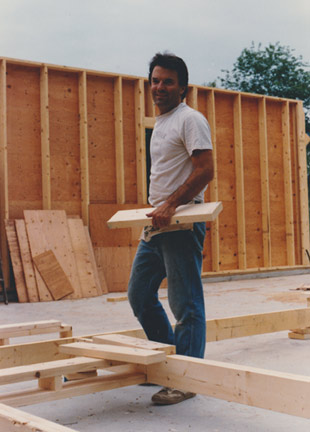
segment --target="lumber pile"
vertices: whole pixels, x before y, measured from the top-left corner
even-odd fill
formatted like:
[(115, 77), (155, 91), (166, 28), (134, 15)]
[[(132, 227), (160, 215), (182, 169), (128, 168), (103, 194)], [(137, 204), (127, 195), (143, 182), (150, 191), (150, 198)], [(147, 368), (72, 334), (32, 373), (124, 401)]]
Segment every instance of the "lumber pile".
[(74, 217), (67, 217), (65, 210), (24, 210), (24, 219), (9, 220), (5, 221), (6, 232), (12, 264), (17, 294), (19, 302), (30, 302), (85, 298), (97, 296), (107, 292), (106, 282), (99, 277), (91, 241), (88, 230), (83, 224), (82, 218)]

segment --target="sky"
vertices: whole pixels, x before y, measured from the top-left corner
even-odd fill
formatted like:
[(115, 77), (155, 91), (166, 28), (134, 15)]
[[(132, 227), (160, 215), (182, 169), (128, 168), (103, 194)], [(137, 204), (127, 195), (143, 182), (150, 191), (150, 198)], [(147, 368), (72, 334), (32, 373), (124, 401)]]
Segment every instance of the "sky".
[(224, 76), (223, 69), (231, 70), (235, 61), (243, 49), (261, 43), (263, 47), (276, 42), (295, 50), (295, 56), (301, 55), (305, 62), (310, 62), (310, 0), (0, 0), (0, 57), (6, 57), (39, 62), (139, 76), (147, 76), (149, 61), (156, 52), (170, 51), (183, 58), (189, 69), (190, 83), (199, 85), (213, 81), (219, 76)]

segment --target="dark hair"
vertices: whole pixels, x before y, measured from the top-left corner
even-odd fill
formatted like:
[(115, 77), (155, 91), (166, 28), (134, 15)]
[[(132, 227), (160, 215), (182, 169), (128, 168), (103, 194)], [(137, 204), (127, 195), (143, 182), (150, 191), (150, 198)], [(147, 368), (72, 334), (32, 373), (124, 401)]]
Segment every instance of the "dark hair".
[(151, 85), (151, 79), (153, 70), (155, 66), (159, 66), (167, 69), (177, 71), (178, 77), (179, 85), (186, 87), (181, 97), (182, 101), (184, 99), (187, 93), (188, 89), (188, 70), (184, 60), (171, 53), (156, 53), (150, 62), (149, 69), (149, 81)]

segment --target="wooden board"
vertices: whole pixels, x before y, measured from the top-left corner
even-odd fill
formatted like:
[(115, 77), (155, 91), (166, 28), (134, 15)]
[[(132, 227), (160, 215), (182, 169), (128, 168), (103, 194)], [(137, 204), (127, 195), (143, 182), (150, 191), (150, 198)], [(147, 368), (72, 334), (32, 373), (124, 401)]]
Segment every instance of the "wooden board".
[(24, 214), (26, 225), (31, 251), (32, 257), (36, 256), (48, 250), (52, 250), (64, 271), (72, 286), (75, 291), (67, 298), (81, 298), (82, 296), (75, 258), (72, 246), (68, 227), (66, 214), (64, 210), (25, 210)]
[(87, 244), (88, 242), (89, 255), (92, 265), (95, 279), (97, 288), (100, 295), (104, 293), (108, 293), (108, 290), (105, 276), (103, 272), (102, 273), (102, 277), (100, 278), (98, 269), (95, 257), (94, 249), (93, 248), (92, 242), (87, 225), (84, 227)]
[(308, 397), (310, 386), (310, 377), (289, 373), (280, 372), (210, 360), (177, 355), (168, 356), (165, 362), (147, 367), (147, 381), (163, 386), (168, 386), (225, 400), (262, 408), (297, 416), (310, 418), (310, 401)]
[(13, 367), (0, 370), (0, 385), (8, 384), (50, 377), (71, 373), (91, 371), (98, 368), (101, 369), (111, 366), (112, 362), (98, 359), (92, 359), (88, 357), (75, 357), (75, 358), (38, 363), (22, 366)]
[(103, 292), (98, 285), (96, 280), (91, 258), (89, 251), (89, 245), (86, 237), (86, 233), (84, 227), (82, 219), (67, 219), (74, 254), (77, 266), (77, 269), (83, 298), (97, 296)]
[(19, 248), (15, 226), (14, 221), (10, 220), (5, 220), (5, 226), (8, 243), (10, 252), (13, 270), (16, 288), (18, 298), (19, 302), (28, 302), (28, 297), (21, 258)]
[(165, 353), (160, 351), (156, 351), (119, 346), (102, 344), (98, 344), (83, 342), (78, 342), (74, 343), (68, 344), (59, 347), (60, 352), (72, 355), (84, 356), (93, 358), (97, 358), (109, 360), (114, 360), (147, 365), (164, 361), (166, 357)]
[(169, 345), (144, 339), (138, 338), (133, 337), (120, 334), (106, 334), (108, 335), (94, 336), (92, 342), (100, 344), (100, 343), (121, 346), (125, 346), (145, 349), (152, 350), (157, 350), (165, 352), (167, 356), (168, 355), (175, 354), (175, 345)]
[(38, 255), (33, 257), (33, 260), (39, 272), (51, 294), (54, 300), (58, 300), (63, 298), (72, 293), (74, 290), (63, 269), (52, 251), (49, 250)]
[(31, 257), (30, 248), (27, 234), (26, 229), (25, 222), (22, 218), (21, 220), (15, 220), (15, 225), (18, 241), (22, 263), (28, 296), (30, 302), (35, 302), (39, 301), (39, 297), (37, 284), (35, 275), (35, 271), (33, 265)]
[(73, 432), (75, 430), (55, 423), (25, 412), (21, 410), (17, 409), (1, 403), (0, 406), (0, 430), (7, 432)]
[[(181, 206), (178, 207), (175, 214), (171, 219), (171, 224), (212, 221), (215, 220), (218, 215), (222, 210), (222, 202), (213, 202), (211, 203), (193, 204)], [(145, 215), (153, 210), (142, 208), (140, 209), (118, 211), (111, 219), (110, 218), (107, 222), (109, 228), (124, 228), (136, 226), (146, 226), (151, 225), (151, 218)]]

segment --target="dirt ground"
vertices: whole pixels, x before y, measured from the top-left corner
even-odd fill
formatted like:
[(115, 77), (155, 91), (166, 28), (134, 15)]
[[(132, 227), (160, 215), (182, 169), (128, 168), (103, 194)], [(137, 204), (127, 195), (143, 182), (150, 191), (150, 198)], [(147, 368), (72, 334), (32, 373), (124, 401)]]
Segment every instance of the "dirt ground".
[[(152, 405), (150, 397), (159, 387), (134, 386), (58, 401), (39, 404), (22, 408), (26, 411), (67, 426), (77, 431), (93, 432), (97, 431), (156, 432), (210, 431), (215, 432), (310, 432), (310, 420), (287, 415), (198, 395), (194, 398), (180, 404), (168, 407), (160, 407)], [(303, 274), (279, 275), (275, 277), (234, 280), (218, 282), (204, 280), (205, 304), (208, 319), (305, 307), (310, 293), (299, 288), (310, 283), (310, 271)], [(0, 305), (0, 324), (21, 322), (46, 319), (58, 319), (73, 326), (74, 335), (80, 335), (139, 327), (127, 300), (109, 302), (108, 298), (124, 297), (124, 293), (107, 295), (97, 298), (78, 300), (65, 300), (56, 302)], [(207, 344), (205, 357), (209, 359), (310, 376), (310, 340), (301, 341), (289, 339), (286, 331), (273, 334), (261, 335), (209, 343)], [(174, 321), (168, 306), (165, 290), (161, 290), (160, 296), (172, 322)], [(26, 338), (19, 338), (11, 342), (25, 342)], [(37, 336), (27, 340), (36, 340), (44, 338)]]

